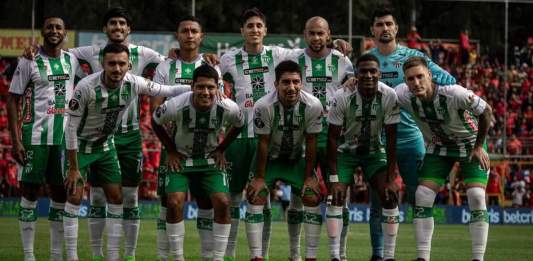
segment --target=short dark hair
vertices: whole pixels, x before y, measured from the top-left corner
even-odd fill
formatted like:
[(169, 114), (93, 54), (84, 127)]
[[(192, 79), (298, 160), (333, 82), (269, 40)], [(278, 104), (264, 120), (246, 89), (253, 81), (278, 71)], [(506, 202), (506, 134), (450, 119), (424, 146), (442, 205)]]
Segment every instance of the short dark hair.
[(198, 18), (194, 16), (190, 15), (188, 15), (183, 17), (178, 20), (177, 26), (179, 29), (180, 24), (185, 21), (190, 21), (198, 23), (202, 32), (203, 32), (203, 28), (202, 21)]
[(110, 43), (106, 45), (103, 50), (103, 56), (106, 57), (104, 56), (108, 53), (119, 53), (126, 52), (129, 58), (130, 53), (128, 47), (122, 44), (118, 43)]
[(66, 28), (66, 23), (64, 18), (62, 16), (55, 14), (47, 14), (49, 15), (45, 15), (42, 21), (41, 29), (43, 27), (44, 27), (46, 21), (49, 19), (55, 18), (60, 19), (62, 20)]
[(393, 12), (394, 10), (388, 5), (380, 5), (382, 6), (378, 6), (374, 11), (371, 18), (371, 27), (374, 23), (376, 18), (382, 17), (390, 15), (393, 19), (396, 24), (397, 24), (397, 22), (394, 16)]
[(292, 73), (298, 73), (299, 76), (302, 77), (302, 73), (299, 64), (293, 61), (289, 60), (285, 60), (278, 64), (275, 69), (275, 79), (277, 83), (280, 80), (282, 75), (287, 72)]
[(131, 27), (132, 25), (132, 17), (130, 13), (124, 8), (120, 6), (119, 6), (109, 9), (105, 14), (103, 20), (103, 25), (106, 26), (109, 20), (114, 17), (121, 17), (125, 19), (127, 23), (127, 25)]
[(372, 61), (377, 63), (379, 68), (380, 64), (379, 60), (375, 55), (368, 53), (366, 53), (358, 58), (356, 62), (356, 68), (358, 67), (361, 62), (365, 62)]
[(245, 10), (242, 14), (241, 17), (241, 27), (244, 27), (245, 24), (248, 19), (255, 16), (259, 17), (263, 22), (266, 26), (266, 17), (258, 8), (254, 7), (253, 8)]
[(218, 85), (219, 78), (219, 74), (217, 70), (213, 67), (207, 64), (203, 64), (195, 69), (193, 73), (193, 84), (197, 81), (198, 77), (203, 77), (213, 79)]
[(405, 62), (404, 63), (402, 68), (404, 72), (408, 69), (416, 66), (420, 66), (420, 65), (425, 67), (428, 68), (428, 64), (425, 58), (420, 56), (415, 56), (410, 58)]

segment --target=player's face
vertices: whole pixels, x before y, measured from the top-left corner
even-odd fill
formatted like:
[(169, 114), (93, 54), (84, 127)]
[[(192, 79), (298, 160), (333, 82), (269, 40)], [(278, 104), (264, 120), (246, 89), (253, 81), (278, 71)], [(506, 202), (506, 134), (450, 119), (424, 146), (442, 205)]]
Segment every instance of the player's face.
[(404, 72), (405, 82), (408, 86), (411, 93), (415, 96), (421, 98), (428, 98), (427, 96), (431, 93), (432, 83), (432, 77), (430, 72), (427, 67), (421, 65), (417, 65), (408, 69)]
[(307, 44), (310, 50), (314, 52), (319, 52), (326, 48), (327, 44), (330, 39), (330, 31), (328, 27), (323, 23), (319, 21), (309, 23), (304, 32), (304, 36)]
[(263, 40), (266, 35), (267, 30), (266, 26), (264, 22), (260, 17), (254, 16), (249, 18), (241, 29), (241, 33), (246, 43), (251, 44), (262, 44)]
[(374, 61), (364, 61), (360, 62), (357, 68), (357, 78), (358, 82), (357, 84), (361, 91), (366, 92), (372, 92), (376, 90), (378, 86), (378, 82), (380, 78), (380, 72), (378, 63)]
[(184, 21), (179, 24), (178, 29), (176, 33), (176, 37), (179, 43), (181, 50), (190, 51), (194, 50), (199, 49), (201, 42), (203, 38), (203, 33), (200, 26), (197, 22), (193, 21)]
[(50, 18), (45, 20), (41, 33), (44, 39), (45, 44), (55, 47), (58, 46), (63, 43), (66, 33), (65, 26), (63, 20), (60, 18)]
[(387, 43), (393, 41), (395, 41), (398, 30), (398, 26), (395, 22), (394, 18), (390, 15), (385, 15), (387, 16), (379, 17), (375, 18), (373, 24), (371, 28), (371, 32), (375, 40), (376, 40), (382, 43)]
[(286, 72), (281, 75), (280, 80), (275, 82), (275, 85), (278, 92), (278, 98), (283, 105), (288, 106), (294, 105), (298, 102), (300, 90), (302, 89), (302, 83), (301, 79), (300, 74), (294, 72)]
[(202, 77), (198, 77), (194, 83), (192, 88), (193, 94), (193, 102), (195, 106), (202, 109), (206, 109), (211, 108), (214, 103), (215, 98), (217, 94), (218, 86), (213, 78)]
[(125, 51), (120, 53), (106, 53), (103, 59), (103, 67), (105, 74), (106, 80), (115, 83), (122, 81), (122, 80), (129, 69), (129, 56)]
[(128, 24), (126, 19), (122, 17), (111, 17), (107, 22), (103, 29), (107, 36), (109, 40), (116, 43), (120, 43), (125, 42), (131, 30), (130, 26)]

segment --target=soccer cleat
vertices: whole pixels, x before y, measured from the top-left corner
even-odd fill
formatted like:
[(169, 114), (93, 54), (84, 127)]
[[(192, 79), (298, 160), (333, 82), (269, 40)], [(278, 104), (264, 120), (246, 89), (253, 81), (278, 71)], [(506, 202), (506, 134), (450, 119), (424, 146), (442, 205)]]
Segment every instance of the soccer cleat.
[(383, 261), (383, 258), (379, 256), (373, 255), (370, 260), (371, 261)]
[(104, 257), (102, 256), (93, 256), (92, 259), (92, 261), (104, 261)]
[(423, 258), (418, 258), (414, 260), (412, 261), (427, 261)]
[(234, 257), (230, 256), (225, 256), (224, 259), (224, 261), (235, 261)]
[(123, 261), (135, 261), (135, 257), (133, 256), (126, 256), (128, 257), (124, 257)]
[(341, 256), (340, 259), (342, 261), (347, 261), (348, 260), (347, 256)]
[(332, 258), (334, 259), (331, 259), (331, 261), (340, 261), (340, 260), (336, 258)]
[(395, 259), (387, 259), (384, 261), (395, 261)]
[(35, 254), (28, 254), (26, 255), (25, 253), (24, 257), (24, 261), (36, 261), (36, 259), (34, 255)]
[(301, 261), (301, 257), (299, 256), (292, 256), (294, 257), (290, 257), (289, 260), (290, 261)]

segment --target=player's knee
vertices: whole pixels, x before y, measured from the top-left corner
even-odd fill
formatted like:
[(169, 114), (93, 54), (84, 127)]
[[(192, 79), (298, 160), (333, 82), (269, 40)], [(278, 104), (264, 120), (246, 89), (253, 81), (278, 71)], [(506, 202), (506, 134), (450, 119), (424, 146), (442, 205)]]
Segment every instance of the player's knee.
[(36, 201), (38, 197), (38, 193), (40, 185), (26, 182), (21, 182), (21, 186), (22, 194), (23, 197), (30, 201)]
[(436, 192), (430, 188), (422, 185), (419, 185), (417, 189), (415, 194), (416, 204), (417, 206), (426, 207), (433, 207), (434, 201), (436, 196)]
[(181, 196), (177, 193), (172, 193), (167, 195), (167, 209), (172, 210), (178, 210), (182, 209), (184, 201)]
[(212, 202), (213, 208), (221, 210), (229, 209), (230, 205), (230, 200), (226, 193), (216, 193), (212, 195)]
[(50, 185), (49, 188), (49, 194), (51, 199), (55, 202), (61, 203), (65, 203), (67, 197), (65, 187), (62, 185)]
[(288, 209), (296, 210), (300, 211), (303, 210), (303, 205), (302, 200), (300, 196), (293, 193), (292, 192)]
[(321, 201), (321, 199), (320, 195), (316, 194), (313, 193), (313, 194), (304, 195), (302, 198), (303, 205), (310, 207), (314, 207), (319, 205)]
[(484, 189), (480, 187), (471, 187), (473, 188), (468, 188), (466, 191), (468, 202), (468, 203), (470, 210), (485, 210), (486, 208), (485, 195), (485, 189)]
[(133, 208), (138, 206), (138, 188), (136, 187), (123, 187), (123, 191), (122, 189), (123, 195), (123, 204), (125, 208)]
[(93, 206), (105, 206), (106, 202), (106, 197), (103, 188), (99, 187), (91, 187), (90, 190), (90, 204)]

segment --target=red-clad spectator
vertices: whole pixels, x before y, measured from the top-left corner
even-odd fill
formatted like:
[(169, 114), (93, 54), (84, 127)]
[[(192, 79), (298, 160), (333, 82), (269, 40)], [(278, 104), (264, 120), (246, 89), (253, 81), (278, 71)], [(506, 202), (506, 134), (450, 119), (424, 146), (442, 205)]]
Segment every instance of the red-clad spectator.
[(422, 50), (421, 43), (422, 38), (421, 37), (418, 33), (416, 28), (415, 26), (411, 26), (410, 30), (407, 35), (407, 46), (410, 48), (415, 49)]
[(491, 205), (498, 205), (502, 203), (499, 200), (502, 192), (501, 187), (501, 178), (500, 174), (495, 170), (497, 169), (491, 169), (486, 189), (486, 191), (488, 198), (488, 204)]
[(521, 154), (523, 149), (523, 145), (521, 141), (518, 139), (517, 139), (516, 135), (513, 134), (507, 143), (507, 152), (511, 155), (519, 155)]
[(465, 30), (461, 32), (459, 36), (460, 49), (461, 55), (461, 64), (465, 65), (466, 64), (468, 63), (469, 55), (469, 53), (471, 49), (471, 47), (469, 39), (469, 31), (467, 30)]

